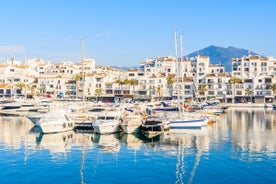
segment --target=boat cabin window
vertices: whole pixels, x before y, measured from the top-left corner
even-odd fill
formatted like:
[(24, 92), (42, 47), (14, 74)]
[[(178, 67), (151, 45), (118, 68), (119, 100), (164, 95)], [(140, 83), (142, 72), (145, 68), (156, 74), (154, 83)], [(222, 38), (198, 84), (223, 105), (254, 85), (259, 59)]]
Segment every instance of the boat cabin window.
[(100, 116), (96, 119), (101, 120), (115, 120), (115, 117), (109, 116), (111, 117), (106, 116), (108, 117), (104, 116)]
[(116, 118), (114, 117), (106, 117), (106, 120), (114, 120)]
[(93, 109), (87, 110), (90, 112), (102, 112), (104, 110), (101, 108), (95, 108), (97, 109)]
[(105, 119), (104, 115), (103, 117), (100, 116), (96, 119), (101, 120), (105, 120)]

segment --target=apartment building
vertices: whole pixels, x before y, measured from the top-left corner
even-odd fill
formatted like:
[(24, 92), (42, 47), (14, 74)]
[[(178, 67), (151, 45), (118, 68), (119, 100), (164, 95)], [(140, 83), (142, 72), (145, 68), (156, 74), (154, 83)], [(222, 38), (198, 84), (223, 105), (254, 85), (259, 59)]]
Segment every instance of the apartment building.
[(238, 84), (234, 84), (233, 91), (235, 87), (236, 88), (235, 99), (239, 102), (246, 100), (247, 101), (252, 99), (256, 102), (270, 102), (274, 101), (275, 95), (272, 86), (276, 82), (275, 78), (276, 74), (276, 59), (272, 57), (263, 57), (258, 55), (256, 56), (249, 55), (241, 58), (236, 58), (232, 59), (232, 76), (241, 79), (241, 82)]
[[(24, 65), (13, 59), (0, 65), (0, 94), (3, 98), (4, 96), (23, 95), (50, 95), (51, 97), (66, 98), (76, 98), (80, 99), (84, 97), (86, 100), (121, 101), (125, 99), (146, 100), (168, 98), (178, 98), (183, 101), (186, 100), (196, 100), (201, 101), (211, 99), (216, 99), (225, 102), (245, 102), (252, 101), (257, 103), (273, 101), (275, 96), (273, 87), (276, 82), (276, 59), (271, 57), (249, 56), (251, 55), (240, 58), (232, 58), (232, 72), (227, 73), (224, 66), (219, 64), (210, 64), (210, 60), (208, 56), (197, 56), (193, 58), (187, 58), (177, 59), (171, 56), (154, 58), (149, 58), (145, 61), (140, 63), (139, 67), (126, 70), (98, 65), (97, 66), (94, 59), (86, 59), (82, 62), (76, 63), (68, 61), (69, 62), (51, 63), (38, 58), (26, 60)], [(26, 86), (19, 85), (20, 83)]]

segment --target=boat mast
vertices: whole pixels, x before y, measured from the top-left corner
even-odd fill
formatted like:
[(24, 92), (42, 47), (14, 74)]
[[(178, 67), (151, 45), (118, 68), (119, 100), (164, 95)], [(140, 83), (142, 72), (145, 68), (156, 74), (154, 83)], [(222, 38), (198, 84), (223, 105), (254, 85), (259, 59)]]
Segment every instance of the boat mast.
[[(182, 33), (181, 31), (180, 38), (180, 59), (179, 68), (180, 68), (179, 72), (181, 83), (180, 85), (182, 90), (182, 98), (181, 98), (183, 101), (183, 103), (185, 99), (184, 97), (185, 93), (184, 88), (184, 80), (183, 69), (182, 65), (183, 65), (182, 61), (183, 53), (183, 46), (182, 37)], [(180, 112), (180, 109), (179, 110)]]
[(180, 92), (179, 87), (180, 89), (179, 82), (179, 76), (180, 78), (179, 73), (179, 63), (178, 58), (178, 54), (177, 50), (178, 52), (177, 46), (178, 48), (177, 35), (176, 30), (175, 32), (175, 51), (176, 63), (175, 67), (176, 65), (176, 79), (177, 95), (177, 101), (179, 110), (180, 112), (180, 99), (179, 90)]
[(81, 42), (81, 57), (82, 71), (82, 102), (84, 103), (85, 100), (84, 95), (84, 42), (82, 37)]

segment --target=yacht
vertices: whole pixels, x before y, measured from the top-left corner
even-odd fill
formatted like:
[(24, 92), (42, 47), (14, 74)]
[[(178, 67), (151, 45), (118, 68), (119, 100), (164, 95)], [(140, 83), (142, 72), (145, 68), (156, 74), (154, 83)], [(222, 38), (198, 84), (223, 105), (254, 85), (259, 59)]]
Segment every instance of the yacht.
[(141, 126), (141, 131), (147, 138), (151, 138), (156, 136), (162, 134), (164, 130), (164, 127), (167, 123), (167, 119), (166, 119), (163, 117), (158, 116), (154, 115), (152, 115), (147, 117)]
[(94, 127), (94, 132), (98, 134), (105, 134), (118, 132), (120, 131), (121, 115), (120, 111), (107, 111), (100, 113), (97, 117), (94, 123), (92, 123), (93, 129)]
[(138, 112), (127, 112), (123, 114), (122, 119), (122, 123), (120, 125), (124, 133), (138, 133), (140, 130), (140, 128), (143, 123), (143, 119), (144, 119), (142, 114)]
[(199, 129), (204, 126), (207, 126), (208, 122), (208, 117), (201, 114), (197, 114), (196, 112), (190, 112), (192, 113), (186, 112), (188, 113), (183, 112), (183, 113), (175, 115), (176, 116), (171, 116), (168, 125), (169, 123), (169, 126), (170, 132), (180, 129)]
[(52, 133), (63, 132), (71, 130), (73, 130), (74, 126), (75, 126), (75, 122), (69, 118), (65, 110), (63, 109), (54, 109), (54, 110), (48, 113), (42, 115), (40, 119), (38, 120), (37, 125), (38, 126), (40, 127), (42, 133)]

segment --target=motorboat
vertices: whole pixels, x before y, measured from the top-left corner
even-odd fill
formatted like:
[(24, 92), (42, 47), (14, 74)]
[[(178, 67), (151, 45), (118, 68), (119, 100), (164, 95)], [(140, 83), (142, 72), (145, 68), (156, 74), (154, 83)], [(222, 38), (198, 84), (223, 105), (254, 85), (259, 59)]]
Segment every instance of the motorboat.
[(162, 133), (164, 129), (164, 125), (166, 120), (162, 118), (159, 116), (148, 116), (145, 120), (141, 126), (141, 131), (147, 138), (151, 138), (156, 136), (162, 134)]
[(123, 114), (122, 119), (122, 123), (120, 125), (124, 133), (138, 133), (143, 122), (143, 118), (144, 119), (142, 114), (137, 112), (127, 112)]
[(48, 113), (42, 115), (38, 122), (37, 121), (37, 126), (39, 126), (41, 130), (42, 133), (52, 133), (63, 132), (71, 130), (73, 130), (75, 123), (72, 119), (69, 118), (64, 109), (54, 109), (54, 110)]
[(100, 113), (97, 117), (95, 121), (95, 122), (92, 123), (93, 129), (94, 127), (94, 132), (100, 134), (105, 134), (118, 132), (120, 131), (121, 115), (120, 111), (107, 111)]

